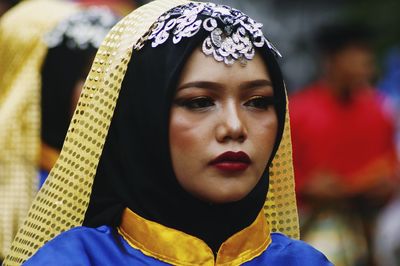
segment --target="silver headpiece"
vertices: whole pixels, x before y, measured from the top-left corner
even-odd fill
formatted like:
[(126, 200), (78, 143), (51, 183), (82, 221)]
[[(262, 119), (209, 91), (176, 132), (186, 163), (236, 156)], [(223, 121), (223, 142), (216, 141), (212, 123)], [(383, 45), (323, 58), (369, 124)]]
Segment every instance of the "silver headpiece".
[[(223, 61), (225, 64), (232, 65), (236, 59), (243, 63), (253, 58), (255, 54), (255, 47), (262, 47), (265, 45), (277, 56), (281, 57), (279, 51), (264, 36), (261, 29), (263, 25), (255, 21), (237, 9), (222, 5), (218, 5), (211, 3), (189, 3), (189, 4), (176, 7), (165, 13), (159, 18), (150, 31), (147, 40), (151, 40), (152, 48), (164, 43), (172, 34), (172, 40), (174, 44), (179, 43), (184, 37), (192, 37), (202, 28), (211, 34), (203, 41), (202, 50), (206, 55), (212, 55), (218, 61)], [(143, 41), (134, 48), (139, 50), (143, 45)], [(207, 17), (204, 19), (199, 16)]]
[(117, 21), (117, 16), (113, 14), (109, 8), (96, 6), (98, 7), (89, 7), (69, 17), (60, 23), (50, 32), (45, 37), (45, 42), (50, 49), (59, 46), (64, 42), (69, 49), (83, 50), (92, 47), (97, 49), (101, 44), (108, 31), (114, 26)]

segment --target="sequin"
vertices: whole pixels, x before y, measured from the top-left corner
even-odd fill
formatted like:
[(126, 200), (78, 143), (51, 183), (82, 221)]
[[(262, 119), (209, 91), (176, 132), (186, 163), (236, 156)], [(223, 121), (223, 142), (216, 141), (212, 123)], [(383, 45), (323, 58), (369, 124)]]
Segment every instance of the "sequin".
[(213, 31), (217, 26), (217, 21), (214, 19), (212, 18), (208, 18), (204, 20), (203, 24), (203, 28), (208, 31)]

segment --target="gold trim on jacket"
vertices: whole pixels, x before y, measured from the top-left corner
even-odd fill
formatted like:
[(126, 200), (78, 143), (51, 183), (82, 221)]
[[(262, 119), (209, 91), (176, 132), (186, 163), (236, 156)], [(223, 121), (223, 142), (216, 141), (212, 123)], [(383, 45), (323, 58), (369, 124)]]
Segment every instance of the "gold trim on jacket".
[(213, 252), (204, 241), (195, 237), (182, 232), (145, 219), (126, 208), (123, 213), (121, 224), (118, 228), (118, 231), (123, 237), (133, 248), (138, 249), (147, 255), (168, 263), (175, 265), (183, 265), (187, 266), (194, 265), (238, 265), (251, 260), (264, 252), (271, 242), (270, 231), (263, 211), (261, 211), (254, 222), (249, 226), (232, 236), (223, 243), (220, 248), (215, 259)]

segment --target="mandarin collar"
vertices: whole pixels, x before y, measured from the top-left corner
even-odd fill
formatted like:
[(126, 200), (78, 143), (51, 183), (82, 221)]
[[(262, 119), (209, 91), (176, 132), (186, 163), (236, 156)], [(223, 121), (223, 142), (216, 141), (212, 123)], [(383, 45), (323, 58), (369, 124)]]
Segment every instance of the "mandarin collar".
[(126, 208), (123, 212), (120, 226), (118, 228), (118, 232), (127, 241), (130, 246), (141, 251), (146, 255), (173, 265), (183, 265), (187, 266), (198, 265), (239, 265), (253, 259), (265, 251), (271, 242), (270, 232), (263, 209), (258, 215), (254, 222), (249, 226), (238, 232), (226, 240), (221, 246), (215, 258), (211, 249), (205, 242), (200, 239), (182, 232), (145, 219)]

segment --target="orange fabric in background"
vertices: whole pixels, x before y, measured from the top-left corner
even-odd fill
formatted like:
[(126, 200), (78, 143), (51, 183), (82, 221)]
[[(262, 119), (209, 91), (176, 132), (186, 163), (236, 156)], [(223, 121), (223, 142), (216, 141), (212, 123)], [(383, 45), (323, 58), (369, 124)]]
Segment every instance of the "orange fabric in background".
[(379, 179), (393, 177), (397, 162), (394, 141), (394, 126), (388, 115), (386, 115), (381, 106), (378, 93), (371, 89), (361, 90), (354, 94), (351, 102), (343, 103), (336, 99), (327, 85), (322, 80), (291, 96), (289, 101), (291, 119), (294, 165), (297, 191), (302, 191), (312, 177), (322, 173), (330, 174), (339, 178), (349, 193), (355, 193), (374, 185)]

